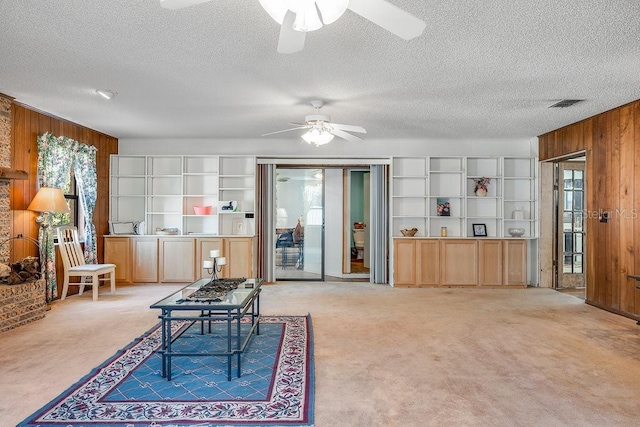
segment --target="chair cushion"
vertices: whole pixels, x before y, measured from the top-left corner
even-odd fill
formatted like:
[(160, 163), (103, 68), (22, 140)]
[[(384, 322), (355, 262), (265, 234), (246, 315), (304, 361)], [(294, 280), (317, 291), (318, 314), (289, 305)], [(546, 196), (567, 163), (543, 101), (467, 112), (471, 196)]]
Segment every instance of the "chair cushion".
[(116, 268), (115, 264), (83, 264), (85, 265), (80, 265), (69, 268), (69, 273), (74, 273), (85, 272), (89, 274), (97, 272), (107, 272)]

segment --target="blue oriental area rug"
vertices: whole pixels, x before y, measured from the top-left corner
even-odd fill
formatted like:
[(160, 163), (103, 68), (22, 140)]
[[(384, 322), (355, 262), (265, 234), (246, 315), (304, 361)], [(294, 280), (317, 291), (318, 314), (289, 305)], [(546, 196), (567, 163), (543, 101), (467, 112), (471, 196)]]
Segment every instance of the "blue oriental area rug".
[[(106, 426), (112, 427), (185, 426), (211, 427), (218, 426), (313, 426), (314, 390), (313, 339), (310, 316), (261, 316), (260, 335), (255, 335), (242, 356), (242, 376), (238, 378), (234, 363), (233, 379), (227, 382), (227, 359), (223, 357), (174, 357), (172, 364), (172, 380), (161, 377), (162, 359), (156, 352), (161, 343), (161, 331), (158, 325), (130, 344), (41, 409), (21, 423), (17, 427), (35, 426), (42, 427), (83, 427)], [(190, 326), (188, 322), (175, 322), (178, 328), (189, 328), (177, 342), (187, 351), (226, 345), (226, 340), (215, 328), (226, 328), (226, 324), (214, 325), (214, 334), (200, 335), (200, 323)]]

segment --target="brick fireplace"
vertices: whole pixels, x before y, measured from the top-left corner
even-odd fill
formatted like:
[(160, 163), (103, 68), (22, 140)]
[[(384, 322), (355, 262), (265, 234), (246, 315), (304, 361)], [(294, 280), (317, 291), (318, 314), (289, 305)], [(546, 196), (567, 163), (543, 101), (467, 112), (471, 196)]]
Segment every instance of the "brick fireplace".
[(45, 313), (47, 310), (47, 305), (45, 301), (45, 281), (41, 279), (37, 281), (13, 285), (0, 285), (0, 333), (45, 317)]
[[(47, 309), (45, 298), (45, 280), (40, 280), (11, 285), (0, 284), (0, 332), (14, 328), (39, 319), (43, 318)], [(11, 256), (11, 242), (7, 240), (11, 235), (10, 180), (0, 178), (0, 242), (5, 242), (0, 245), (0, 263), (8, 264)], [(12, 99), (0, 93), (0, 168), (11, 168), (11, 115)]]
[[(0, 167), (11, 168), (11, 111), (12, 99), (0, 94)], [(0, 179), (0, 241), (3, 241), (9, 237), (11, 232), (10, 191), (10, 181), (5, 179)], [(10, 247), (7, 245), (0, 245), (0, 262), (8, 262), (10, 254)]]

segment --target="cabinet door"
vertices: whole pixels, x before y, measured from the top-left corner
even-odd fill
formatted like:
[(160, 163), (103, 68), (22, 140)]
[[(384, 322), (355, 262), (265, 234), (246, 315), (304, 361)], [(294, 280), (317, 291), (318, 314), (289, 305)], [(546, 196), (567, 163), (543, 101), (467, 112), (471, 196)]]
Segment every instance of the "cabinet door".
[(185, 282), (189, 283), (195, 281), (195, 239), (191, 238), (169, 238), (165, 239), (161, 238), (159, 242), (161, 282)]
[(465, 285), (477, 285), (478, 281), (478, 246), (476, 240), (455, 240), (440, 240), (440, 264), (441, 284), (446, 286)]
[(225, 238), (225, 250), (224, 252), (227, 259), (227, 265), (223, 268), (222, 277), (231, 278), (249, 278), (254, 276), (253, 271), (253, 238)]
[(158, 238), (133, 238), (132, 241), (133, 263), (132, 268), (132, 274), (133, 282), (140, 283), (140, 282), (153, 283), (158, 283)]
[(440, 266), (439, 255), (439, 240), (417, 240), (416, 245), (417, 285), (438, 285), (440, 279), (439, 270)]
[(503, 284), (503, 248), (501, 240), (487, 240), (478, 242), (479, 260), (479, 285), (490, 285), (495, 286)]
[(527, 248), (525, 240), (513, 240), (509, 239), (504, 241), (504, 281), (505, 285), (521, 285), (526, 286), (527, 278), (527, 268), (526, 264), (527, 256)]
[(205, 277), (210, 277), (213, 272), (203, 269), (202, 264), (204, 260), (210, 260), (210, 250), (219, 250), (223, 257), (224, 253), (223, 238), (198, 238), (196, 241), (196, 271), (197, 279)]
[(402, 286), (411, 285), (415, 286), (416, 282), (416, 258), (415, 239), (394, 239), (394, 285), (398, 285)]
[(117, 283), (131, 283), (131, 243), (128, 237), (110, 237), (104, 239), (104, 255), (105, 263), (116, 264), (115, 277)]

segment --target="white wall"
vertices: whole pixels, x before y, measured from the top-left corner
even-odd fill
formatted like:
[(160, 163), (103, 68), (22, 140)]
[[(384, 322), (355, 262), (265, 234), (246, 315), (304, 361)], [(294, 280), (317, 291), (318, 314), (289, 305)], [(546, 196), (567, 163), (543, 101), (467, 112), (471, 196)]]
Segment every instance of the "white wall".
[(537, 156), (537, 138), (509, 139), (445, 140), (417, 140), (409, 139), (387, 140), (366, 140), (362, 143), (350, 143), (337, 138), (328, 145), (317, 147), (299, 142), (300, 138), (282, 139), (257, 139), (253, 140), (223, 139), (216, 140), (190, 139), (125, 139), (119, 139), (119, 154), (139, 155), (162, 154), (237, 154), (261, 156), (326, 157), (356, 157), (429, 156), (471, 156), (478, 155)]
[[(284, 139), (257, 138), (249, 140), (229, 139), (120, 139), (118, 153), (125, 155), (161, 155), (165, 154), (188, 155), (250, 155), (258, 157), (268, 157), (312, 159), (347, 158), (357, 159), (366, 158), (387, 158), (398, 156), (538, 156), (538, 138), (502, 139), (465, 139), (461, 140), (439, 139), (368, 139), (361, 143), (350, 143), (337, 138), (325, 146), (317, 147), (302, 143), (300, 138)], [(338, 232), (326, 232), (327, 257), (331, 257), (335, 254), (341, 255), (342, 251), (330, 251), (331, 247), (342, 247), (342, 234)], [(326, 259), (325, 266), (327, 275), (341, 276), (341, 260)], [(341, 213), (341, 208), (331, 210)], [(334, 221), (327, 216), (326, 221)]]

